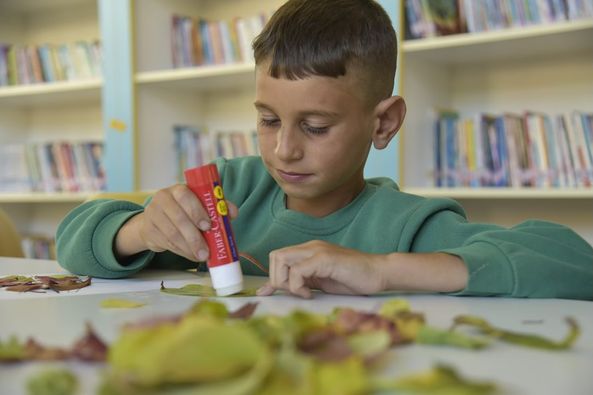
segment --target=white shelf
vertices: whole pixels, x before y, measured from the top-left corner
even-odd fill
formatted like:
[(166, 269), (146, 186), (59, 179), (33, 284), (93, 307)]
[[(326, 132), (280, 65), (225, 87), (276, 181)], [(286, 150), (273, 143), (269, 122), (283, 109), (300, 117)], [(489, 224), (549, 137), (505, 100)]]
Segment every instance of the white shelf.
[(32, 192), (30, 193), (0, 193), (0, 204), (15, 203), (82, 203), (90, 196), (96, 192), (72, 193), (48, 193)]
[(445, 197), (459, 199), (593, 199), (593, 188), (571, 189), (563, 189), (521, 188), (485, 188), (402, 188), (403, 192), (428, 197)]
[(49, 83), (0, 87), (0, 106), (30, 107), (41, 106), (61, 106), (69, 104), (93, 102), (99, 104), (101, 97), (101, 89), (102, 83), (100, 79), (90, 79), (78, 81), (61, 81)]
[(222, 90), (232, 88), (242, 88), (252, 86), (254, 82), (254, 77), (255, 65), (252, 63), (242, 63), (238, 64), (230, 64), (206, 66), (159, 71), (140, 72), (135, 75), (135, 82), (142, 86), (147, 86), (165, 88), (184, 89), (198, 91)]
[(402, 52), (408, 57), (416, 57), (445, 64), (460, 64), (477, 63), (489, 61), (501, 61), (522, 58), (530, 58), (550, 54), (559, 55), (580, 52), (584, 50), (593, 50), (593, 19), (587, 19), (539, 25), (512, 28), (501, 30), (476, 33), (458, 34), (454, 35), (403, 41), (402, 46)]
[(96, 2), (96, 0), (1, 0), (0, 8), (8, 12), (38, 12), (58, 9), (62, 9), (83, 4), (92, 4)]

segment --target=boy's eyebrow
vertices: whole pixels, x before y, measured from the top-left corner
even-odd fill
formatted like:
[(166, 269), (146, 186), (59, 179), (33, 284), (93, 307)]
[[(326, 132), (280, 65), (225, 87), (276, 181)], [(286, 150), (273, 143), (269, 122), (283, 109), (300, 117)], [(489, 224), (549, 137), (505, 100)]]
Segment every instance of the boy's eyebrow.
[[(339, 116), (339, 114), (335, 112), (319, 110), (307, 110), (299, 112), (299, 115), (304, 116), (314, 115), (331, 118), (335, 118)], [(254, 101), (254, 106), (259, 110), (267, 110), (273, 112), (275, 112), (271, 107), (265, 104), (258, 101), (256, 101), (255, 103)]]

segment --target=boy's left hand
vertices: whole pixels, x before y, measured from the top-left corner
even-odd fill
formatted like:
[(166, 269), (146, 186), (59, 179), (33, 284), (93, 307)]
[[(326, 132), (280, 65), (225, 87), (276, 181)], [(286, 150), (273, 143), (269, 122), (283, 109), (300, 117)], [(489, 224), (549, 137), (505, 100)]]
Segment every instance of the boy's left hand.
[(317, 240), (276, 250), (270, 253), (270, 277), (268, 282), (258, 290), (257, 296), (269, 296), (276, 290), (281, 289), (304, 298), (311, 298), (311, 289), (319, 289), (328, 293), (365, 295), (379, 292), (384, 289), (384, 280), (378, 267), (381, 259), (382, 255), (370, 254)]

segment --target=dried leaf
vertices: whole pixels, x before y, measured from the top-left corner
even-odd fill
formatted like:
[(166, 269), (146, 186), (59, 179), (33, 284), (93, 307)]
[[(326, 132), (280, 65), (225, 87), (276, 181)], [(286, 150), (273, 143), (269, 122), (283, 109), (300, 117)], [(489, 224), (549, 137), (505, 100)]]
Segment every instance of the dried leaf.
[(18, 276), (13, 276), (2, 277), (0, 280), (0, 287), (5, 287), (7, 291), (18, 292), (33, 292), (47, 289), (51, 289), (57, 292), (82, 288), (88, 286), (91, 282), (90, 276), (83, 280), (77, 276), (69, 275), (39, 276), (32, 277)]
[(71, 349), (60, 347), (49, 347), (42, 344), (31, 338), (27, 339), (26, 343), (21, 343), (16, 337), (12, 337), (6, 342), (0, 342), (0, 363), (5, 362), (25, 361), (29, 360), (40, 361), (59, 361), (71, 359), (76, 359), (86, 361), (104, 361), (107, 350), (107, 346), (94, 332), (91, 326), (87, 324), (86, 334), (74, 344)]
[(494, 327), (488, 322), (481, 318), (473, 316), (457, 316), (454, 320), (454, 324), (453, 329), (461, 325), (465, 325), (477, 328), (483, 334), (505, 342), (521, 345), (528, 347), (552, 350), (561, 350), (570, 348), (574, 343), (580, 334), (580, 329), (575, 319), (570, 317), (566, 317), (566, 321), (569, 326), (569, 332), (563, 341), (558, 341), (551, 340), (535, 334), (527, 334), (510, 331)]
[(52, 361), (63, 360), (69, 359), (71, 356), (70, 350), (65, 349), (60, 347), (48, 347), (43, 345), (39, 343), (35, 340), (30, 337), (25, 344), (26, 356), (26, 360), (48, 361)]
[(336, 310), (334, 313), (335, 320), (333, 321), (337, 329), (346, 334), (351, 334), (371, 331), (385, 331), (391, 335), (391, 345), (406, 343), (407, 339), (403, 337), (401, 333), (398, 329), (394, 321), (383, 316), (375, 313), (357, 311), (350, 308), (342, 308)]
[(15, 292), (28, 292), (35, 291), (43, 289), (47, 289), (47, 286), (41, 283), (37, 283), (29, 282), (28, 283), (24, 283), (16, 285), (6, 287), (7, 292), (8, 291)]
[(105, 299), (100, 302), (100, 307), (105, 308), (138, 308), (146, 305), (143, 303), (125, 299), (115, 298), (111, 298), (109, 299)]
[(346, 336), (336, 333), (332, 328), (322, 328), (309, 331), (302, 336), (297, 345), (299, 351), (303, 352), (315, 358), (320, 361), (333, 362), (340, 361), (352, 356), (353, 352)]
[(167, 288), (164, 286), (164, 282), (161, 282), (161, 286), (160, 290), (165, 293), (177, 295), (191, 296), (212, 297), (216, 296), (215, 290), (211, 287), (203, 285), (197, 284), (189, 284), (184, 286), (180, 288)]
[(229, 313), (229, 318), (242, 319), (246, 320), (252, 317), (257, 307), (258, 303), (246, 303), (240, 308), (233, 312)]
[(75, 394), (78, 388), (78, 381), (75, 375), (71, 371), (64, 369), (51, 369), (36, 374), (28, 379), (27, 383), (27, 387), (29, 395), (71, 395)]
[(4, 287), (23, 284), (23, 283), (27, 283), (32, 281), (34, 280), (30, 277), (23, 276), (17, 275), (12, 275), (8, 276), (2, 277), (0, 279), (0, 287)]
[(67, 277), (62, 279), (58, 279), (52, 278), (50, 281), (49, 288), (57, 292), (73, 290), (83, 288), (91, 284), (91, 277), (88, 277), (84, 280), (77, 277)]
[(390, 348), (391, 342), (391, 336), (385, 331), (375, 331), (371, 332), (368, 332), (352, 335), (348, 337), (348, 343), (354, 354), (362, 357), (366, 361), (370, 361), (383, 354)]
[(25, 359), (27, 355), (25, 346), (17, 340), (16, 336), (12, 336), (5, 342), (0, 341), (0, 362), (12, 362), (19, 361)]
[(361, 360), (358, 358), (350, 358), (338, 363), (321, 363), (317, 365), (314, 372), (315, 382), (315, 390), (314, 394), (333, 395), (353, 395), (369, 393), (369, 381), (368, 372)]
[(222, 303), (215, 300), (204, 298), (192, 305), (191, 309), (184, 315), (189, 316), (197, 316), (208, 317), (217, 319), (222, 320), (226, 319), (229, 315), (226, 305)]
[[(187, 296), (210, 297), (217, 297), (216, 291), (213, 287), (205, 285), (197, 284), (188, 284), (180, 288), (167, 288), (164, 286), (164, 282), (161, 282), (161, 286), (160, 291), (170, 294)], [(256, 287), (251, 289), (245, 289), (238, 293), (231, 295), (225, 297), (251, 297), (256, 296)]]
[(257, 365), (262, 358), (270, 358), (267, 348), (251, 329), (236, 320), (234, 325), (227, 325), (222, 321), (203, 316), (188, 315), (176, 324), (168, 323), (145, 329), (126, 330), (110, 348), (108, 358), (112, 371), (112, 380), (139, 386), (156, 386), (169, 384), (208, 383), (237, 377)]
[(411, 312), (410, 306), (408, 301), (404, 299), (397, 298), (393, 299), (387, 301), (382, 304), (379, 310), (379, 314), (385, 317), (390, 318), (394, 318), (399, 314), (403, 312)]
[(445, 330), (429, 326), (422, 326), (419, 330), (415, 339), (417, 343), (435, 345), (444, 345), (462, 348), (475, 349), (480, 349), (490, 345), (487, 339), (472, 337), (464, 334), (448, 330)]
[(73, 356), (83, 361), (105, 361), (108, 349), (106, 344), (97, 335), (94, 331), (91, 325), (87, 322), (85, 336), (77, 341), (73, 346), (71, 352)]
[(399, 379), (391, 384), (381, 385), (382, 389), (390, 389), (400, 391), (407, 394), (430, 395), (483, 395), (490, 394), (496, 391), (496, 387), (493, 383), (472, 381), (463, 378), (451, 367), (444, 365), (438, 365), (426, 373), (410, 375)]

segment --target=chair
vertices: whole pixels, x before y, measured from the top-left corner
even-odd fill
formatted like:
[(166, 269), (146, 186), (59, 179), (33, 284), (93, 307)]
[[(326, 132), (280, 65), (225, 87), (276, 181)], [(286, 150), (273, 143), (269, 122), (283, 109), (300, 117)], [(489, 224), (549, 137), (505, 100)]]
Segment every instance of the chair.
[(21, 238), (12, 221), (4, 211), (0, 207), (0, 256), (11, 257), (25, 257), (21, 246)]

